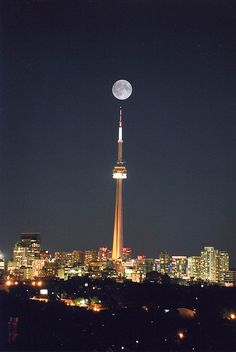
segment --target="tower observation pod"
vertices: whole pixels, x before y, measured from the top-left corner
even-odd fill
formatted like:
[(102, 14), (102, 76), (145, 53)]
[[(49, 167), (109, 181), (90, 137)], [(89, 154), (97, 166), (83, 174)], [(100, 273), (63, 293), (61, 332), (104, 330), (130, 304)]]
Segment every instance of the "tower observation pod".
[(119, 132), (118, 133), (118, 156), (117, 163), (113, 170), (113, 178), (116, 179), (116, 198), (115, 205), (114, 228), (113, 237), (112, 258), (113, 260), (122, 259), (123, 253), (123, 217), (122, 194), (122, 181), (127, 178), (127, 171), (122, 159), (122, 148), (123, 144), (122, 131), (122, 109), (120, 106)]

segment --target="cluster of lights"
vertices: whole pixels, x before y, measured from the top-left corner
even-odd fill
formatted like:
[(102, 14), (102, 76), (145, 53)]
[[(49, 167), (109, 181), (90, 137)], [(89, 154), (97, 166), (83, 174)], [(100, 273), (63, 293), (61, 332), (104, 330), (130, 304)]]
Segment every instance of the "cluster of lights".
[(100, 312), (100, 308), (96, 306), (94, 308), (93, 306), (93, 311), (96, 312)]
[(127, 179), (127, 174), (119, 172), (115, 172), (114, 174), (113, 172), (113, 178), (116, 179)]
[[(20, 283), (17, 281), (7, 280), (5, 283), (5, 284), (7, 287), (15, 285), (17, 285)], [(43, 281), (32, 281), (32, 286), (37, 286), (41, 287), (43, 283), (41, 282)], [(22, 283), (25, 284), (25, 282)]]
[(7, 280), (6, 282), (6, 286), (9, 287), (9, 286), (18, 285), (19, 283), (20, 282), (16, 281)]
[(115, 166), (115, 168), (113, 170), (113, 178), (116, 179), (126, 179), (127, 177), (127, 171), (125, 167), (123, 166)]
[(37, 286), (41, 287), (42, 285), (42, 281), (33, 281), (32, 284), (32, 286)]
[(46, 298), (38, 297), (34, 296), (30, 298), (30, 300), (34, 300), (46, 303), (48, 303), (48, 299)]

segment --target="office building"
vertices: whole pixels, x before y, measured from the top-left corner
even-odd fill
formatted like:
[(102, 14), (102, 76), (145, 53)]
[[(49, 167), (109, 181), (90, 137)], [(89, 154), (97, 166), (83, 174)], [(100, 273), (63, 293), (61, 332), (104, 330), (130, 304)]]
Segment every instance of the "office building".
[(21, 233), (20, 238), (16, 243), (13, 250), (13, 259), (14, 267), (19, 270), (20, 269), (23, 276), (23, 278), (27, 279), (31, 278), (31, 272), (33, 264), (34, 259), (40, 259), (40, 235), (37, 233)]

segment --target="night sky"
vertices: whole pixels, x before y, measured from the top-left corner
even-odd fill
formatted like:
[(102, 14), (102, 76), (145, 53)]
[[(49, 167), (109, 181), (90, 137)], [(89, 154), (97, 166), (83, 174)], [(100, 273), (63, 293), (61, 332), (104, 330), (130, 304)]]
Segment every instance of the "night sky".
[(0, 157), (0, 249), (9, 257), (20, 232), (40, 232), (43, 247), (50, 250), (95, 249), (112, 244), (115, 191), (115, 182), (112, 178), (112, 171), (117, 159), (117, 138), (120, 101), (114, 98), (110, 89), (117, 79), (127, 79), (133, 86), (133, 95), (122, 104), (124, 121), (124, 156), (129, 177), (124, 183), (124, 245), (132, 247), (135, 254), (145, 254), (149, 257), (157, 257), (162, 249), (173, 255), (198, 255), (203, 246), (210, 246), (229, 251), (232, 265), (236, 265), (236, 164), (236, 1), (201, 0), (195, 1), (142, 0), (108, 1), (1, 0), (1, 78)]

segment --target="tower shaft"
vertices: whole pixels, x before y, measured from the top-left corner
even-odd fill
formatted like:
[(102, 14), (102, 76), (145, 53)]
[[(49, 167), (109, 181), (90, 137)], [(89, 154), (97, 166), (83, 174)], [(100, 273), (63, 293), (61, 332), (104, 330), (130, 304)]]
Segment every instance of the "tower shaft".
[(113, 237), (112, 258), (113, 260), (122, 259), (123, 253), (123, 216), (122, 193), (122, 181), (127, 178), (127, 171), (124, 165), (123, 166), (122, 153), (123, 140), (122, 137), (122, 110), (120, 109), (119, 131), (118, 138), (118, 156), (117, 163), (113, 170), (113, 178), (116, 179), (116, 200), (115, 205), (114, 228)]
[(112, 259), (115, 260), (119, 258), (122, 258), (123, 252), (123, 216), (122, 195), (122, 179), (117, 179), (116, 182), (116, 197), (115, 208), (114, 225), (113, 242), (112, 255)]

